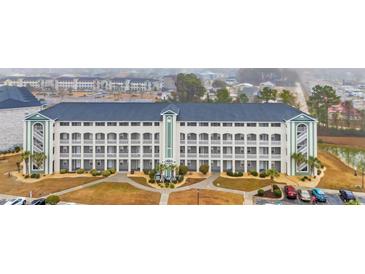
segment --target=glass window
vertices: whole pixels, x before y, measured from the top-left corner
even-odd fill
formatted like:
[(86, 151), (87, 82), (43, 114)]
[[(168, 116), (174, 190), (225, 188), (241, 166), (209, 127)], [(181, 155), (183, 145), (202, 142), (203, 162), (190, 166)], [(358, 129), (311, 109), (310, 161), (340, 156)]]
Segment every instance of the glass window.
[(109, 122), (108, 121), (107, 126), (117, 126), (117, 122)]
[(143, 126), (151, 126), (154, 124), (151, 122), (143, 122)]
[(221, 124), (219, 123), (213, 122), (215, 123), (211, 123), (211, 126), (214, 127), (220, 127)]
[(247, 127), (256, 127), (256, 123), (247, 123)]
[(245, 124), (243, 123), (235, 123), (235, 127), (244, 127)]
[(197, 123), (195, 122), (189, 122), (188, 121), (187, 126), (197, 126)]
[(69, 122), (60, 122), (60, 126), (69, 126)]
[(159, 126), (160, 124), (160, 122), (154, 122), (154, 126)]
[(209, 126), (209, 123), (207, 122), (201, 122), (200, 121), (199, 126), (205, 127)]
[(84, 122), (83, 125), (86, 126), (91, 126), (94, 124), (91, 122)]
[(72, 126), (81, 126), (81, 122), (72, 122)]
[(98, 126), (105, 126), (105, 122), (96, 122), (95, 125)]
[(140, 126), (140, 122), (131, 122), (131, 126)]
[(268, 127), (269, 125), (269, 123), (259, 123), (259, 127)]
[(223, 127), (232, 127), (232, 123), (223, 123)]
[(180, 122), (180, 126), (185, 126), (185, 122)]
[(279, 123), (271, 123), (271, 127), (279, 127), (282, 125)]
[(119, 126), (127, 126), (130, 124), (127, 122), (119, 122)]

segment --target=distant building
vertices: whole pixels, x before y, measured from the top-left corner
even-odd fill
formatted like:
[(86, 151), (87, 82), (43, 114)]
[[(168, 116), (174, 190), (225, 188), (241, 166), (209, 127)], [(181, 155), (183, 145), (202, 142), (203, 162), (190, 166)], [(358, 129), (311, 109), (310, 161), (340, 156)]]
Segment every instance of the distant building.
[(351, 109), (347, 110), (344, 102), (341, 103), (337, 105), (331, 106), (328, 110), (329, 117), (330, 119), (334, 119), (336, 114), (338, 114), (338, 119), (346, 119), (348, 114), (349, 114), (350, 121), (351, 120), (357, 120), (361, 119), (361, 114), (359, 110), (353, 107)]
[(159, 82), (160, 81), (152, 79), (146, 78), (112, 78), (107, 81), (107, 89), (111, 91), (130, 92), (142, 92), (149, 91), (158, 90), (160, 89)]
[(16, 145), (22, 145), (23, 135), (23, 125), (25, 116), (29, 114), (37, 112), (41, 110), (41, 104), (31, 93), (28, 89), (23, 87), (7, 86), (0, 86), (0, 150), (6, 150)]
[(165, 91), (175, 91), (176, 89), (176, 75), (167, 75), (162, 78), (162, 90)]
[(21, 77), (11, 76), (3, 79), (2, 80), (3, 84), (7, 86), (25, 87), (39, 89), (52, 86), (53, 84), (53, 80), (47, 77)]

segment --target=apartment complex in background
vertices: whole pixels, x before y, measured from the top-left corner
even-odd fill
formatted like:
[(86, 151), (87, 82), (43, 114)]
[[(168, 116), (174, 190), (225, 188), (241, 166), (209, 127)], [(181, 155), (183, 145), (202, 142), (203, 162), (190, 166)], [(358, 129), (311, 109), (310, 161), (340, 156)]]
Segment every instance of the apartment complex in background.
[(38, 167), (30, 163), (31, 172), (53, 173), (65, 169), (72, 171), (82, 168), (86, 170), (114, 168), (121, 173), (133, 170), (152, 169), (160, 163), (186, 164), (191, 171), (197, 171), (202, 164), (208, 164), (211, 172), (232, 171), (266, 170), (273, 167), (282, 172), (290, 175), (310, 173), (306, 163), (296, 166), (291, 156), (295, 152), (301, 152), (306, 157), (317, 155), (317, 147), (316, 120), (304, 113), (287, 105), (278, 103), (250, 104), (158, 103), (62, 103), (28, 116), (25, 120), (24, 149), (33, 152), (43, 152), (48, 156), (43, 166)]

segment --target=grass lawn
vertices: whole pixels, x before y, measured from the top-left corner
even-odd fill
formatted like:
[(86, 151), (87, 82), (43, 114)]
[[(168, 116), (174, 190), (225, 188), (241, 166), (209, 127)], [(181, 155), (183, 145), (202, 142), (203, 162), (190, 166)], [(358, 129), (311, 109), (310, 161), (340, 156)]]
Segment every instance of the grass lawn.
[(100, 178), (85, 177), (73, 178), (69, 178), (45, 179), (41, 181), (33, 183), (23, 183), (19, 181), (16, 181), (14, 177), (8, 177), (7, 172), (17, 170), (16, 162), (20, 160), (20, 155), (5, 157), (5, 160), (0, 160), (0, 193), (5, 194), (29, 197), (29, 192), (32, 191), (34, 197), (39, 197), (47, 195), (51, 193), (56, 192), (70, 188), (100, 179)]
[[(199, 204), (202, 205), (243, 205), (243, 196), (238, 194), (224, 192), (220, 191), (211, 190), (207, 190), (199, 190)], [(168, 204), (171, 205), (197, 205), (198, 194), (196, 189), (191, 189), (191, 190), (175, 192), (171, 193), (169, 197)]]
[(129, 178), (137, 183), (138, 183), (145, 186), (153, 188), (147, 183), (146, 178), (142, 177), (129, 177)]
[(318, 185), (318, 187), (326, 188), (331, 189), (339, 189), (344, 188), (355, 191), (363, 191), (358, 187), (361, 186), (361, 175), (354, 176), (354, 170), (343, 163), (335, 156), (327, 152), (319, 151), (318, 156), (319, 160), (323, 163), (326, 168), (325, 174)]
[(269, 185), (273, 182), (269, 179), (257, 179), (251, 178), (233, 179), (221, 177), (218, 177), (213, 183), (215, 186), (225, 188), (244, 191), (253, 191)]
[(100, 205), (158, 205), (160, 200), (160, 194), (158, 193), (141, 190), (134, 187), (126, 183), (106, 182), (65, 194), (60, 197), (62, 201), (72, 202), (85, 204)]
[(185, 182), (181, 187), (183, 187), (195, 184), (200, 182), (206, 179), (204, 178), (187, 178)]

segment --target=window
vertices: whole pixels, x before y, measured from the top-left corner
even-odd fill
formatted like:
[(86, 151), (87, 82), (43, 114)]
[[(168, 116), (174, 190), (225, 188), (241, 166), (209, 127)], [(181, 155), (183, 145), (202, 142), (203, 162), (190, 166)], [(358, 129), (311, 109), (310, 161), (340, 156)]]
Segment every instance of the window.
[(127, 122), (119, 122), (119, 126), (127, 126), (130, 124)]
[(271, 127), (279, 127), (282, 125), (279, 123), (271, 123)]
[(160, 122), (154, 122), (154, 126), (160, 126)]
[(140, 126), (140, 122), (131, 122), (131, 126)]
[(117, 126), (117, 123), (115, 122), (109, 122), (108, 121), (107, 126)]
[(143, 126), (151, 126), (154, 124), (151, 122), (143, 122)]
[(211, 123), (211, 126), (214, 127), (220, 127), (220, 123)]
[(247, 123), (247, 127), (256, 127), (256, 123)]
[(201, 122), (200, 121), (199, 126), (205, 127), (209, 126), (209, 123), (205, 122)]
[(185, 126), (185, 122), (180, 122), (180, 126)]
[(98, 126), (105, 126), (105, 122), (96, 122), (95, 125)]
[(72, 122), (72, 124), (70, 125), (75, 126), (81, 126), (81, 122)]
[(93, 126), (93, 123), (91, 122), (84, 122), (83, 125), (86, 126)]
[(189, 122), (188, 121), (187, 126), (197, 126), (197, 123), (195, 122)]
[(60, 126), (69, 126), (69, 122), (60, 122)]
[(269, 127), (269, 123), (259, 123), (259, 127)]
[(235, 123), (235, 127), (244, 127), (245, 124), (243, 123)]
[(223, 123), (223, 127), (232, 127), (232, 123)]

